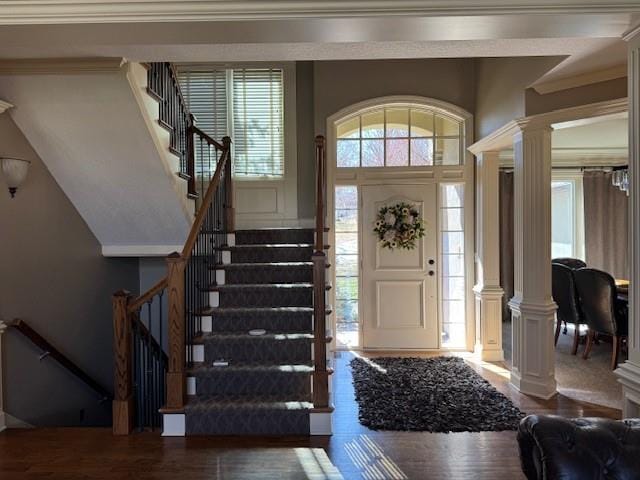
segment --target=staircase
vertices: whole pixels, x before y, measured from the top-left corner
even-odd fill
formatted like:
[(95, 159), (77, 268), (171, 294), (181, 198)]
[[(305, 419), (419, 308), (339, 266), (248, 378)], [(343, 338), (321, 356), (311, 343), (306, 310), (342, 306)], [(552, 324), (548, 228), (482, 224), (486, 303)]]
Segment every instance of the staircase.
[[(188, 398), (185, 408), (186, 435), (310, 435), (310, 416), (313, 411), (312, 395), (313, 355), (313, 265), (311, 261), (314, 241), (314, 229), (272, 229), (235, 231), (235, 246), (224, 247), (224, 264), (214, 265), (215, 280), (209, 288), (209, 307), (201, 313), (201, 333), (192, 338), (193, 366), (187, 370), (187, 388)], [(215, 360), (226, 360), (229, 366), (212, 366)], [(249, 335), (253, 329), (265, 329), (264, 335)]]
[[(292, 228), (245, 230), (235, 230), (234, 198), (231, 168), (231, 139), (226, 137), (219, 143), (197, 128), (192, 117), (182, 114), (172, 123), (177, 145), (186, 146), (182, 157), (187, 167), (190, 193), (199, 207), (182, 252), (175, 252), (167, 257), (167, 275), (149, 290), (136, 298), (124, 290), (113, 295), (115, 372), (113, 411), (113, 434), (130, 434), (135, 426), (140, 430), (161, 427), (165, 436), (204, 435), (330, 435), (332, 414), (327, 349), (332, 337), (327, 332), (325, 230), (324, 226), (325, 168), (324, 138), (316, 138), (317, 184), (316, 225), (314, 229)], [(152, 64), (149, 69), (160, 78), (173, 78), (165, 74), (169, 64)], [(214, 172), (198, 190), (192, 178), (205, 178), (206, 172)], [(168, 328), (167, 349), (162, 335), (164, 322)], [(207, 167), (194, 175), (194, 165)]]

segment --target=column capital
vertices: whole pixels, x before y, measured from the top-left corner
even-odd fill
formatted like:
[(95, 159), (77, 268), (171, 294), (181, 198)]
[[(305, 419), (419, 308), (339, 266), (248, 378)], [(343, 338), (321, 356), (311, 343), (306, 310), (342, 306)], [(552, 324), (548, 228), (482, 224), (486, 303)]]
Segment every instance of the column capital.
[(548, 133), (550, 134), (553, 130), (553, 128), (546, 120), (538, 118), (525, 118), (515, 121), (517, 126), (515, 130), (514, 137), (529, 134), (544, 133)]

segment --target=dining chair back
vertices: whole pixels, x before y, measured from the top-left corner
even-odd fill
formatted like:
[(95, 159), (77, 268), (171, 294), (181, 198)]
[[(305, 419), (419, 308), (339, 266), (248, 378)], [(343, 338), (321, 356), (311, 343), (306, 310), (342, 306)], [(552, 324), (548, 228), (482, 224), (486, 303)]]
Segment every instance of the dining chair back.
[(579, 342), (580, 332), (580, 324), (585, 323), (578, 299), (578, 295), (574, 278), (574, 270), (564, 264), (552, 263), (552, 292), (553, 298), (558, 307), (557, 312), (557, 319), (555, 335), (555, 344), (557, 344), (562, 323), (575, 325), (572, 354), (576, 354)]
[(612, 368), (615, 368), (622, 340), (627, 335), (628, 321), (625, 311), (621, 309), (617, 300), (617, 289), (614, 278), (606, 272), (597, 269), (583, 268), (573, 272), (578, 293), (580, 306), (589, 329), (584, 355), (584, 358), (588, 358), (596, 334), (603, 334), (613, 336)]
[(552, 259), (552, 263), (562, 264), (570, 268), (575, 270), (577, 269), (584, 268), (587, 266), (585, 262), (579, 259), (573, 258), (565, 257), (563, 258), (558, 258)]

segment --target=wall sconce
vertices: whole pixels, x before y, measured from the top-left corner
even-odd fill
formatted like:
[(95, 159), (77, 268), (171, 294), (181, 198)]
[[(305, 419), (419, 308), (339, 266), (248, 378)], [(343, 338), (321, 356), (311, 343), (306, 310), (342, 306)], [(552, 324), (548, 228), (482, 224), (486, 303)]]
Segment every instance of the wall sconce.
[(26, 178), (29, 167), (31, 162), (27, 160), (12, 158), (0, 158), (0, 168), (5, 179), (11, 197), (14, 198), (18, 187), (23, 183)]

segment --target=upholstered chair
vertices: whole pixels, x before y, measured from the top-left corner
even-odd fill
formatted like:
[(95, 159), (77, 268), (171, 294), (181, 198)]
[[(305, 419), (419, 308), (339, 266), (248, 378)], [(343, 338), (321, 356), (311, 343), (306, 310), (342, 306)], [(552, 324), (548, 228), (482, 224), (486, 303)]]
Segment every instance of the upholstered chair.
[(587, 266), (585, 262), (579, 259), (574, 258), (570, 258), (558, 258), (552, 259), (552, 263), (562, 264), (570, 268), (575, 270), (577, 269), (584, 268)]
[(593, 344), (595, 335), (608, 335), (613, 337), (613, 349), (611, 363), (611, 368), (616, 369), (619, 354), (623, 340), (627, 337), (628, 329), (628, 315), (626, 303), (619, 301), (617, 297), (617, 290), (614, 278), (606, 272), (595, 269), (583, 268), (573, 272), (581, 308), (589, 329), (583, 358), (588, 358)]
[(557, 345), (561, 327), (561, 323), (569, 324), (573, 324), (575, 328), (572, 350), (574, 356), (577, 352), (580, 336), (580, 324), (584, 324), (585, 322), (579, 303), (574, 278), (574, 270), (569, 267), (562, 264), (552, 263), (552, 292), (553, 298), (558, 307), (557, 312), (557, 320), (555, 334), (555, 344)]

